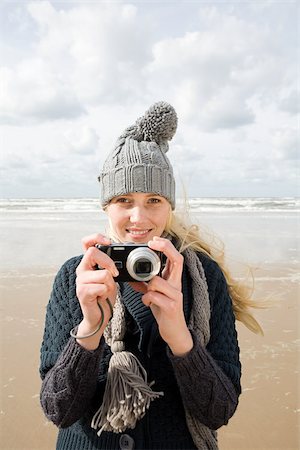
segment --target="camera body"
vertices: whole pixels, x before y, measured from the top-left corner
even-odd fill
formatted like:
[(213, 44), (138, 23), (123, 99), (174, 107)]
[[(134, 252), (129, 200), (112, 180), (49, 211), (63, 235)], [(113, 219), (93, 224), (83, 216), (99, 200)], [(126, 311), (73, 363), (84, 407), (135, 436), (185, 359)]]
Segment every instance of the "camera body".
[(115, 281), (127, 282), (130, 281), (150, 281), (155, 276), (161, 274), (165, 264), (165, 258), (163, 253), (161, 252), (150, 249), (147, 244), (121, 243), (113, 243), (109, 245), (104, 245), (96, 244), (95, 246), (100, 250), (105, 253), (114, 261), (119, 273), (118, 277), (115, 277)]

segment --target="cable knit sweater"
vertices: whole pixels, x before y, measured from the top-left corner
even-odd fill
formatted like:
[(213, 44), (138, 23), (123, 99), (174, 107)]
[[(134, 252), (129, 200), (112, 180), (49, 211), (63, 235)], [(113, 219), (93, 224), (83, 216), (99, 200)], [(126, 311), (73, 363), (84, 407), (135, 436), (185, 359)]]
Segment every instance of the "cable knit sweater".
[[(241, 388), (240, 384), (241, 368), (239, 360), (239, 351), (231, 300), (229, 296), (225, 279), (222, 272), (216, 263), (206, 256), (198, 254), (204, 269), (208, 286), (211, 309), (210, 329), (211, 335), (207, 348), (203, 348), (193, 334), (194, 348), (186, 355), (180, 358), (172, 355), (166, 343), (160, 338), (156, 322), (150, 309), (144, 306), (141, 300), (141, 294), (136, 292), (126, 283), (121, 284), (122, 298), (126, 308), (127, 332), (125, 338), (126, 349), (134, 353), (139, 359), (147, 371), (149, 381), (155, 380), (154, 390), (163, 391), (164, 396), (152, 402), (144, 418), (137, 423), (135, 429), (125, 431), (126, 445), (121, 444), (122, 434), (103, 432), (99, 438), (90, 425), (92, 416), (99, 406), (104, 391), (108, 364), (112, 353), (102, 337), (98, 349), (89, 351), (80, 346), (69, 334), (70, 330), (82, 320), (82, 314), (76, 294), (76, 269), (82, 257), (75, 257), (65, 263), (57, 274), (47, 309), (44, 337), (41, 349), (40, 373), (43, 380), (41, 391), (41, 404), (46, 416), (59, 427), (57, 450), (82, 450), (131, 448), (140, 449), (188, 449), (196, 449), (186, 424), (183, 403), (205, 425), (214, 430), (226, 424), (236, 409)], [(185, 317), (188, 322), (192, 302), (191, 283), (187, 269), (185, 266), (182, 278)]]

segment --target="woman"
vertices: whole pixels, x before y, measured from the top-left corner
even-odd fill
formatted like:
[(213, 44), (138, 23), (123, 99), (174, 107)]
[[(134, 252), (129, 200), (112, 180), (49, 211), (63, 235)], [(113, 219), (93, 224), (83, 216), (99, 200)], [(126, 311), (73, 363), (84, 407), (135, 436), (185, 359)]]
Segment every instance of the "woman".
[[(216, 429), (226, 424), (235, 411), (241, 391), (240, 382), (241, 370), (234, 314), (256, 332), (260, 327), (248, 311), (249, 301), (238, 287), (213, 259), (207, 244), (203, 243), (195, 228), (185, 226), (175, 216), (175, 184), (172, 167), (165, 153), (177, 127), (177, 117), (174, 108), (165, 102), (155, 103), (132, 127), (127, 128), (108, 157), (100, 175), (102, 205), (108, 216), (110, 229), (107, 237), (100, 235), (89, 236), (83, 240), (85, 255), (68, 260), (60, 270), (55, 280), (47, 311), (44, 337), (41, 350), (41, 403), (46, 416), (59, 427), (57, 449), (80, 450), (105, 449), (218, 449)], [(165, 255), (166, 264), (160, 276), (156, 275), (148, 282), (116, 282), (119, 272), (114, 261), (95, 244), (109, 245), (113, 242), (142, 244), (147, 243), (149, 248)]]

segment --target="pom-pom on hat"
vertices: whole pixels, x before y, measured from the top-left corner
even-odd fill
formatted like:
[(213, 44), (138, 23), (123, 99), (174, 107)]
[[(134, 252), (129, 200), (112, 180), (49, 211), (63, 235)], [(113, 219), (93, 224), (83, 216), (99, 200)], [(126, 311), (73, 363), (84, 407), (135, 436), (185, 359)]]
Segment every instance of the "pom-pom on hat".
[(166, 154), (169, 148), (168, 141), (172, 139), (177, 129), (177, 115), (175, 109), (168, 103), (161, 101), (152, 105), (141, 118), (137, 119), (136, 123), (132, 126), (128, 127), (118, 139), (114, 149), (108, 156), (104, 164), (101, 172), (98, 178), (101, 185), (101, 200), (102, 206), (106, 206), (113, 197), (127, 194), (132, 192), (153, 193), (163, 196), (169, 201), (173, 210), (175, 207), (175, 183), (172, 166)]

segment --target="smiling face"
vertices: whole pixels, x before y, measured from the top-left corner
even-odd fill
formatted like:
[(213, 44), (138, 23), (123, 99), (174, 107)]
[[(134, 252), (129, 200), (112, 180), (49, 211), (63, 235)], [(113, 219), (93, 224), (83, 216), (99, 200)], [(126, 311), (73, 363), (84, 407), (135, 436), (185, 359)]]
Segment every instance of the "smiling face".
[(146, 243), (151, 240), (154, 236), (161, 236), (165, 229), (171, 209), (170, 203), (163, 197), (155, 194), (143, 193), (132, 193), (119, 196), (113, 198), (108, 205), (105, 210), (109, 218), (111, 228), (121, 242)]

